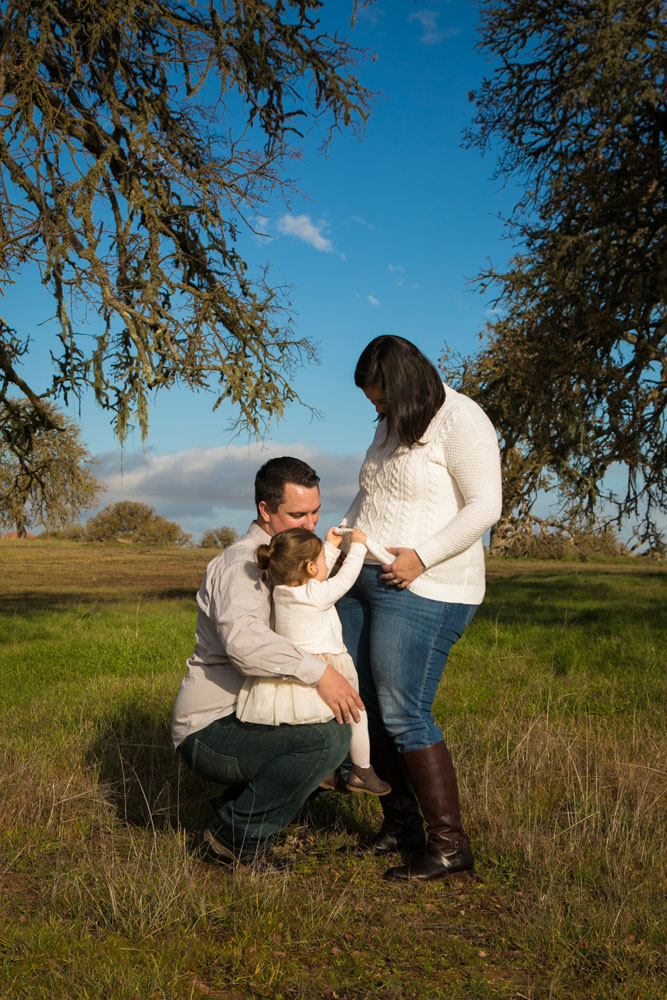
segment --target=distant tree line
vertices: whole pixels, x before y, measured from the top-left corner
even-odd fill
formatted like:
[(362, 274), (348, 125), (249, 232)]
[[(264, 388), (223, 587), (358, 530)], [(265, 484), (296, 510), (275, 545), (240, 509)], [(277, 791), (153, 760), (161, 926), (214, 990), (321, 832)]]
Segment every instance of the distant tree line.
[[(192, 545), (192, 535), (183, 531), (180, 525), (157, 514), (154, 508), (143, 503), (131, 501), (121, 501), (106, 507), (84, 525), (73, 523), (59, 529), (46, 530), (45, 536), (58, 539), (89, 542), (135, 544), (145, 546), (165, 546), (188, 547)], [(238, 533), (232, 528), (224, 525), (218, 528), (209, 529), (203, 533), (198, 547), (224, 549), (236, 540)]]

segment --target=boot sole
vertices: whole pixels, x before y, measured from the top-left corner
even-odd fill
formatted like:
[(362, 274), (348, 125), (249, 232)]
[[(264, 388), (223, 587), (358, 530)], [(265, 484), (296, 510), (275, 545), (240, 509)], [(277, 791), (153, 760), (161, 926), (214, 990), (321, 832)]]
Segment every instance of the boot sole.
[(371, 790), (366, 788), (355, 787), (349, 784), (346, 784), (345, 787), (350, 792), (358, 794), (367, 794), (372, 795), (376, 797), (382, 797), (387, 795), (391, 793), (391, 788), (389, 788), (385, 791), (380, 792)]
[(433, 873), (426, 875), (415, 875), (411, 874), (401, 875), (390, 874), (397, 869), (390, 869), (383, 874), (383, 879), (388, 881), (411, 882), (423, 882), (439, 880), (449, 877), (460, 875), (475, 875), (474, 867), (463, 869), (444, 869), (440, 872)]

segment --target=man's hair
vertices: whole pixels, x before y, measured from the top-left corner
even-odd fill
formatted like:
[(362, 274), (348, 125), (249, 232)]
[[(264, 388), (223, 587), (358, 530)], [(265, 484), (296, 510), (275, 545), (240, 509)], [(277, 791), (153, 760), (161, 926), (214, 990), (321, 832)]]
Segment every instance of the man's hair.
[(255, 478), (255, 505), (259, 506), (260, 501), (264, 501), (271, 512), (275, 513), (284, 499), (285, 485), (290, 483), (307, 488), (317, 487), (319, 483), (319, 477), (313, 469), (306, 463), (294, 457), (284, 456), (269, 460), (258, 471)]
[(355, 371), (355, 384), (362, 389), (376, 388), (384, 392), (386, 400), (386, 413), (379, 419), (384, 419), (387, 427), (385, 445), (394, 433), (399, 444), (409, 447), (418, 445), (429, 424), (445, 401), (445, 392), (441, 378), (432, 363), (409, 340), (391, 335), (376, 337), (369, 343), (360, 356)]

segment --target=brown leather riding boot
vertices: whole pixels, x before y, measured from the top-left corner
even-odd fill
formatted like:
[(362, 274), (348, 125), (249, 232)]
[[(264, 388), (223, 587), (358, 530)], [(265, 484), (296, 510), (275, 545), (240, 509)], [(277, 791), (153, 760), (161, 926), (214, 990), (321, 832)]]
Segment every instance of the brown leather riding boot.
[(463, 829), (460, 813), (457, 779), (450, 754), (443, 741), (425, 748), (407, 752), (402, 755), (426, 822), (428, 837), (427, 845), (422, 855), (414, 862), (389, 869), (383, 877), (390, 880), (431, 880), (441, 878), (451, 873), (472, 870), (474, 861), (468, 838)]
[(358, 856), (369, 854), (387, 855), (396, 852), (417, 854), (424, 849), (426, 843), (422, 818), (417, 801), (411, 787), (408, 773), (402, 756), (397, 750), (391, 737), (378, 737), (371, 740), (371, 761), (378, 776), (391, 785), (391, 792), (379, 799), (383, 814), (383, 819), (379, 832), (369, 840), (363, 841), (351, 848), (352, 853)]

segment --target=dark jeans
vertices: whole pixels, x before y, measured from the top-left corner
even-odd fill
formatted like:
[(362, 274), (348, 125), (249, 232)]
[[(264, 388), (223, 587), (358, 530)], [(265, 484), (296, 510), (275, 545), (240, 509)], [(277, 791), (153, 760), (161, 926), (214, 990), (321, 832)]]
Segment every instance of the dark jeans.
[(238, 792), (216, 808), (215, 836), (241, 857), (248, 858), (263, 850), (266, 841), (289, 823), (323, 778), (341, 763), (349, 750), (350, 728), (333, 720), (326, 723), (272, 726), (240, 722), (234, 714), (217, 720), (201, 730), (188, 736), (179, 748), (182, 757), (199, 776), (225, 786), (238, 786)]

